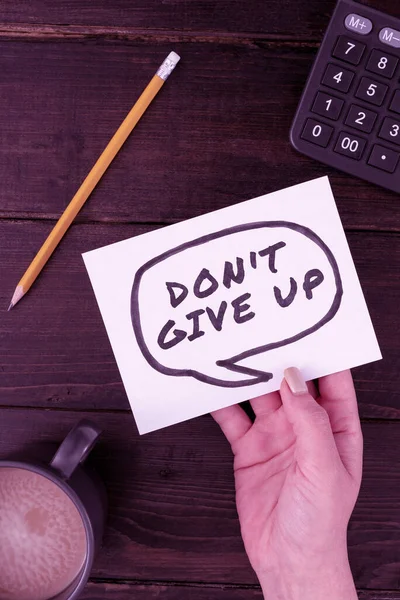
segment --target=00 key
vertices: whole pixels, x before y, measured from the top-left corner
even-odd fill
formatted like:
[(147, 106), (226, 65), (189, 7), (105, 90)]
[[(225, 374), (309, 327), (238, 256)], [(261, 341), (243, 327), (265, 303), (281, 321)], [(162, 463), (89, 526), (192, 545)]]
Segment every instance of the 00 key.
[(351, 158), (356, 160), (360, 160), (367, 142), (363, 139), (343, 132), (341, 132), (338, 139), (334, 149), (335, 152)]

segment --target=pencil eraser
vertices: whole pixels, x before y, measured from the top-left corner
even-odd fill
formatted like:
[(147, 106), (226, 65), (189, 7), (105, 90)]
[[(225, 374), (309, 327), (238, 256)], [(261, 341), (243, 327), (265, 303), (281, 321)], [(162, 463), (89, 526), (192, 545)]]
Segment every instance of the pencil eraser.
[(157, 73), (158, 76), (165, 81), (172, 72), (176, 66), (180, 59), (180, 56), (176, 53), (172, 51), (167, 57), (162, 64), (158, 70)]
[(171, 51), (167, 58), (168, 59), (172, 61), (175, 65), (180, 61), (180, 57), (176, 52), (172, 51)]

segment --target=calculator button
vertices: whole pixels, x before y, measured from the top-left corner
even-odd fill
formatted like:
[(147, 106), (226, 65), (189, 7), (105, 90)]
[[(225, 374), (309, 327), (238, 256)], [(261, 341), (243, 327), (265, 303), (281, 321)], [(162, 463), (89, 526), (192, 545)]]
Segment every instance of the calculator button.
[(324, 76), (322, 80), (322, 84), (334, 89), (336, 89), (342, 92), (348, 92), (354, 77), (354, 72), (343, 69), (339, 66), (333, 64), (329, 64), (325, 72)]
[(345, 124), (353, 128), (355, 128), (368, 133), (372, 131), (378, 115), (374, 112), (365, 108), (356, 105), (352, 105), (345, 121)]
[(397, 113), (400, 113), (400, 90), (396, 90), (395, 94), (390, 105), (389, 109)]
[(355, 96), (360, 99), (366, 102), (371, 103), (381, 107), (389, 87), (384, 84), (378, 82), (366, 77), (363, 77), (356, 92)]
[(318, 92), (313, 105), (311, 111), (315, 113), (333, 120), (338, 120), (344, 104), (344, 101), (322, 92)]
[(382, 43), (389, 45), (396, 48), (400, 48), (400, 31), (395, 30), (391, 28), (386, 27), (381, 30), (379, 34), (379, 38)]
[(308, 119), (301, 135), (302, 139), (322, 147), (327, 147), (333, 132), (333, 128), (330, 126), (312, 119)]
[(344, 132), (341, 132), (337, 141), (334, 151), (345, 156), (350, 157), (356, 160), (360, 160), (367, 142), (363, 139)]
[(392, 173), (394, 172), (397, 166), (400, 155), (399, 153), (379, 145), (375, 145), (372, 151), (369, 159), (368, 164), (382, 170)]
[(392, 118), (388, 117), (385, 118), (379, 133), (379, 137), (396, 144), (400, 144), (400, 122)]
[(373, 27), (372, 22), (368, 19), (356, 14), (349, 14), (345, 20), (345, 26), (348, 30), (353, 31), (362, 35), (368, 35), (372, 31)]
[(365, 50), (366, 46), (365, 44), (342, 35), (338, 40), (332, 54), (334, 57), (357, 66), (360, 62)]
[(389, 54), (383, 53), (381, 51), (374, 49), (371, 53), (368, 61), (366, 66), (366, 70), (367, 70), (387, 78), (392, 78), (394, 74), (399, 61), (396, 57)]

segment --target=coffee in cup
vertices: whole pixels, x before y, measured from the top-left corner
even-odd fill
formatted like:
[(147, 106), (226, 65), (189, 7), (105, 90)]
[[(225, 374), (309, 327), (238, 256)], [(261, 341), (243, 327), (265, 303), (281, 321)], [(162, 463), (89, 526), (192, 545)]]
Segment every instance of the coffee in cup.
[(86, 558), (87, 544), (85, 529), (82, 519), (75, 505), (65, 492), (49, 479), (36, 473), (21, 468), (3, 467), (0, 471), (0, 600), (49, 600), (67, 588), (81, 570)]
[(0, 461), (0, 600), (73, 600), (80, 594), (89, 576), (95, 551), (99, 544), (103, 531), (105, 516), (105, 495), (101, 483), (86, 472), (81, 465), (93, 446), (100, 432), (95, 425), (83, 420), (66, 438), (48, 467), (32, 463), (9, 461)]

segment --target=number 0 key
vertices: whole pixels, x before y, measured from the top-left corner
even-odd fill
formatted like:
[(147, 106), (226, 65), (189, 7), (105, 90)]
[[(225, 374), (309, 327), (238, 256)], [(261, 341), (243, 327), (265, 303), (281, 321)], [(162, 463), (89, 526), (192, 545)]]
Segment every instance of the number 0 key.
[(301, 135), (302, 139), (322, 147), (327, 147), (333, 132), (333, 128), (326, 124), (320, 122), (313, 119), (307, 119), (305, 126)]

